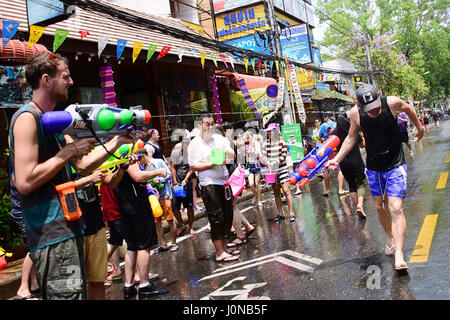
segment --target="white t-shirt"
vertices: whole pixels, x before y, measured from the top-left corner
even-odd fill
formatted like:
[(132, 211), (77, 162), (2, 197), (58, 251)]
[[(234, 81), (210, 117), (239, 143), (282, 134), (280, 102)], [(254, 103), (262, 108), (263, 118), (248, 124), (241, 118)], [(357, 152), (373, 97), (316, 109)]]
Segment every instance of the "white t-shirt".
[[(188, 147), (188, 162), (191, 167), (204, 161), (210, 161), (211, 151), (215, 149), (231, 150), (228, 139), (218, 134), (213, 134), (210, 142), (206, 142), (199, 136), (194, 138), (190, 143)], [(205, 186), (214, 184), (219, 185), (224, 185), (228, 180), (228, 171), (225, 165), (212, 167), (214, 168), (196, 172), (201, 186)]]

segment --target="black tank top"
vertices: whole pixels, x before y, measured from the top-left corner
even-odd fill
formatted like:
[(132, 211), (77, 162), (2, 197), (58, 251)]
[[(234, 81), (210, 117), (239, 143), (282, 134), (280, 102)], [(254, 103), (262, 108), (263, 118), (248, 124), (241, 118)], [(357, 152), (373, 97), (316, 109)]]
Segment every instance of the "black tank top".
[(371, 118), (359, 108), (360, 120), (360, 125), (366, 141), (366, 150), (367, 156), (366, 167), (370, 170), (379, 172), (392, 170), (394, 168), (406, 163), (403, 150), (400, 130), (396, 118), (392, 113), (389, 107), (385, 96), (381, 96), (382, 108), (381, 114), (376, 118)]
[(147, 144), (153, 147), (155, 151), (152, 157), (155, 158), (164, 160), (164, 155), (162, 151), (162, 148), (158, 145), (154, 144), (149, 141), (148, 140)]

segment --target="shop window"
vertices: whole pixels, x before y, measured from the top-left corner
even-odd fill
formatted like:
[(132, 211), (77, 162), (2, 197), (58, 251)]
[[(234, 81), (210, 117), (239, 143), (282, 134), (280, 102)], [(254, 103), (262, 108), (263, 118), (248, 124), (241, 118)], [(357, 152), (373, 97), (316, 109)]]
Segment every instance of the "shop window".
[(30, 86), (26, 82), (25, 75), (26, 65), (0, 65), (0, 106), (5, 107), (19, 107), (25, 103), (29, 102), (32, 97), (32, 91)]
[(208, 104), (206, 91), (185, 89), (173, 90), (162, 89), (162, 93), (164, 112), (166, 120), (165, 122), (169, 141), (172, 145), (178, 142), (177, 137), (173, 136), (174, 129), (186, 129), (190, 131), (194, 128), (195, 124), (194, 121), (197, 120), (196, 114), (208, 111)]

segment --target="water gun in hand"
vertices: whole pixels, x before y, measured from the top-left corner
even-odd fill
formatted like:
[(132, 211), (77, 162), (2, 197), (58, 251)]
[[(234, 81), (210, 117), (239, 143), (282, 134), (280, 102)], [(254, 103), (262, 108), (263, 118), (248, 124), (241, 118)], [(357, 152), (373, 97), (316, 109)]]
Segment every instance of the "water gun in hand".
[(152, 187), (150, 183), (147, 183), (146, 185), (148, 198), (153, 214), (154, 217), (160, 217), (163, 213), (163, 211), (160, 205), (159, 200), (159, 195), (158, 191), (154, 188)]
[[(107, 169), (112, 168), (116, 166), (126, 162), (129, 160), (128, 157), (131, 153), (132, 144), (128, 144), (124, 144), (117, 149), (113, 156), (112, 156), (107, 160), (100, 166), (95, 170)], [(144, 147), (144, 142), (140, 139), (138, 139), (136, 143), (132, 153), (134, 153)], [(98, 150), (102, 148), (101, 146), (97, 146), (94, 150)], [(138, 155), (138, 158), (140, 158), (140, 155)]]
[(300, 182), (300, 187), (304, 187), (315, 174), (323, 172), (328, 167), (327, 164), (328, 160), (332, 159), (336, 155), (335, 151), (336, 147), (340, 145), (340, 140), (336, 135), (332, 135), (320, 146), (316, 146), (298, 165), (294, 172), (290, 176), (289, 182), (292, 186)]
[(7, 253), (1, 246), (0, 249), (0, 270), (6, 268), (7, 264), (5, 257), (9, 257), (8, 258), (12, 256), (12, 253)]
[(151, 118), (151, 113), (147, 110), (143, 110), (141, 106), (132, 107), (128, 109), (115, 108), (105, 104), (88, 104), (84, 105), (72, 104), (67, 107), (64, 111), (52, 111), (44, 113), (42, 117), (42, 124), (43, 128), (46, 133), (60, 133), (66, 135), (70, 135), (76, 138), (97, 137), (104, 137), (127, 134), (138, 126), (142, 126), (149, 123)]

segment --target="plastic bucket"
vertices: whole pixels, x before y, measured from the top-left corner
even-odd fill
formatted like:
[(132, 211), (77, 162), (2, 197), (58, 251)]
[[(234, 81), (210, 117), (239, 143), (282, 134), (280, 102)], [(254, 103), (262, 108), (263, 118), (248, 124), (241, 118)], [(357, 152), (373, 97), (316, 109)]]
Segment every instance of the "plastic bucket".
[(174, 188), (174, 191), (175, 197), (186, 197), (186, 191), (185, 187), (181, 186), (178, 186)]
[(277, 183), (276, 182), (276, 178), (277, 174), (276, 173), (272, 173), (267, 171), (265, 174), (265, 182), (271, 184)]
[(220, 165), (224, 164), (225, 160), (225, 150), (221, 150), (213, 149), (211, 152), (211, 163), (215, 165)]

